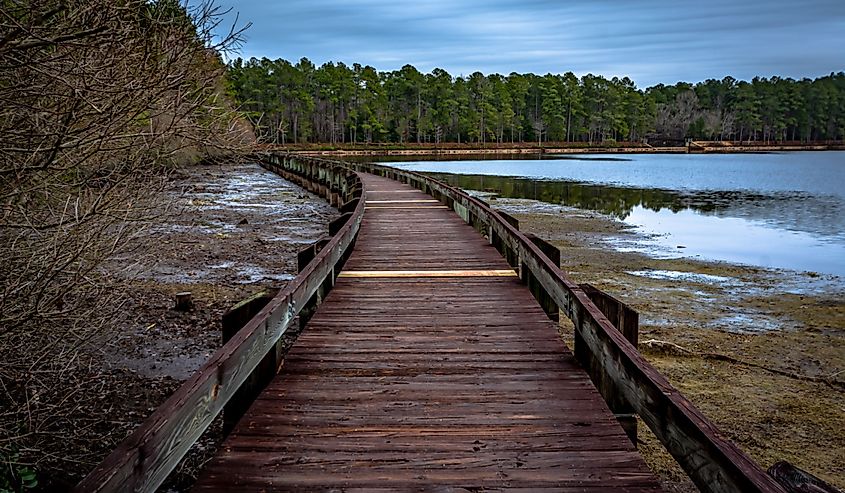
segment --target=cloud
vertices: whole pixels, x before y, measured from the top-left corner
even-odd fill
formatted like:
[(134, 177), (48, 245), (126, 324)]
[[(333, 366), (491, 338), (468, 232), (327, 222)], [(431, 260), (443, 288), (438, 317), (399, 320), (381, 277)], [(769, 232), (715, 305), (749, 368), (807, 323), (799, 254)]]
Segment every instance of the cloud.
[(455, 75), (481, 71), (485, 73), (533, 72), (538, 74), (572, 71), (577, 74), (592, 73), (610, 76), (629, 76), (642, 87), (660, 82), (695, 81), (732, 75), (746, 80), (757, 75), (816, 76), (845, 69), (840, 47), (845, 35), (845, 3), (840, 0), (808, 0), (800, 4), (780, 0), (760, 1), (713, 0), (688, 5), (659, 0), (634, 0), (630, 1), (592, 0), (557, 1), (529, 0), (520, 2), (492, 0), (398, 2), (382, 0), (293, 0), (281, 2), (222, 0), (221, 4), (239, 11), (241, 19), (253, 22), (242, 56), (295, 59), (307, 57), (317, 64), (332, 61), (369, 64), (381, 70), (394, 70), (409, 62), (424, 72), (440, 67)]

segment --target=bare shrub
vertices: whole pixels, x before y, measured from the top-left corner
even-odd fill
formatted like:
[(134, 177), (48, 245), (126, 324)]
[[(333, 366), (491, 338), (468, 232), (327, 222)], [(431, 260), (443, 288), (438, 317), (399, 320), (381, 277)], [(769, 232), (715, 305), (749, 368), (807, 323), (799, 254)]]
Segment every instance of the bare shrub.
[[(186, 162), (243, 151), (248, 142), (226, 100), (220, 54), (238, 46), (241, 32), (233, 29), (220, 39), (213, 36), (224, 13), (210, 3), (184, 7), (178, 0), (11, 0), (0, 3), (0, 326), (0, 453), (5, 467), (0, 476), (0, 487), (21, 487), (21, 472), (31, 468), (74, 469), (97, 461), (98, 447), (77, 446), (80, 440), (90, 440), (102, 425), (90, 412), (105, 396), (97, 390), (104, 382), (90, 380), (97, 364), (82, 347), (107, 335), (109, 310), (121, 306), (115, 283), (97, 269), (104, 260), (129, 248), (145, 226), (168, 209), (153, 202), (172, 168)], [(73, 415), (86, 415), (86, 420), (72, 420)]]

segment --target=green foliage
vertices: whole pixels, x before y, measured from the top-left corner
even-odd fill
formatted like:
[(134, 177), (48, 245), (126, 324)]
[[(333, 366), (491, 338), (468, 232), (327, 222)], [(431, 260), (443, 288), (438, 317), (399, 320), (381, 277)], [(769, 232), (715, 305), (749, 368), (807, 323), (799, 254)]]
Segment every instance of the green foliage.
[(379, 72), (368, 66), (327, 63), (317, 69), (307, 58), (294, 65), (285, 60), (253, 59), (246, 61), (238, 59), (229, 64), (229, 88), (253, 123), (260, 140), (273, 143), (323, 142), (333, 144), (351, 142), (439, 143), (444, 142), (584, 142), (595, 144), (614, 142), (706, 140), (738, 140), (764, 142), (842, 140), (845, 136), (845, 72), (816, 79), (755, 78), (751, 81), (737, 81), (730, 77), (693, 84), (681, 82), (671, 86), (657, 85), (641, 91), (629, 78), (607, 78), (590, 74), (578, 78), (573, 73), (537, 75), (531, 74), (487, 75), (477, 72), (465, 77), (453, 77), (440, 68), (424, 75), (410, 64), (391, 72)]
[(8, 456), (2, 457), (2, 472), (0, 472), (0, 493), (20, 493), (38, 488), (38, 481), (36, 472), (29, 466), (20, 463), (20, 455), (17, 451)]

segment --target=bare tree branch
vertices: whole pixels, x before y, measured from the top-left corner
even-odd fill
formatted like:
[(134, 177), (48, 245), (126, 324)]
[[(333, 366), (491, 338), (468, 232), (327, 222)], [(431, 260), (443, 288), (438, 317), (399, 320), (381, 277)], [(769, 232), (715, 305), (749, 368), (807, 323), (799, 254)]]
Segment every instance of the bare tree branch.
[(233, 25), (223, 37), (215, 35), (226, 13), (209, 0), (191, 6), (176, 0), (9, 0), (0, 6), (0, 259), (0, 467), (13, 462), (61, 470), (94, 461), (109, 445), (101, 440), (104, 424), (82, 410), (96, 405), (102, 383), (88, 379), (99, 363), (85, 347), (111, 334), (109, 313), (96, 300), (108, 292), (114, 308), (120, 308), (119, 280), (106, 276), (99, 266), (113, 256), (131, 253), (143, 228), (171, 209), (153, 201), (174, 167), (212, 156), (243, 152), (250, 140), (237, 132), (236, 115), (225, 98), (223, 55), (241, 46), (243, 29)]

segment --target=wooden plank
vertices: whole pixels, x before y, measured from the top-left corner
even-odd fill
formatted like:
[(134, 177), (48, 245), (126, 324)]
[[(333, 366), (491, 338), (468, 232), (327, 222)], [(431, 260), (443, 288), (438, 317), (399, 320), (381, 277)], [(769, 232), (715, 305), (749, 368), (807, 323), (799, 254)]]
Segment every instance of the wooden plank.
[(439, 201), (434, 199), (408, 199), (406, 200), (367, 200), (366, 203), (369, 204), (388, 204), (411, 203), (439, 203)]
[(426, 206), (368, 206), (364, 209), (369, 210), (385, 209), (398, 210), (402, 210), (425, 209), (449, 209), (449, 207), (440, 205), (428, 205)]
[(420, 194), (421, 192), (417, 190), (402, 189), (390, 190), (381, 190), (369, 189), (368, 192), (369, 194), (390, 193), (411, 193)]
[(384, 270), (362, 271), (346, 270), (341, 272), (338, 277), (349, 278), (424, 278), (461, 277), (519, 277), (514, 270), (508, 269), (503, 270)]
[[(557, 334), (557, 329), (495, 249), (451, 211), (427, 207), (398, 214), (388, 210), (366, 210), (354, 250), (336, 284), (286, 358), (282, 371), (253, 405), (198, 480), (196, 491), (261, 490), (312, 490), (389, 488), (400, 490), (460, 486), (469, 490), (510, 487), (592, 490), (657, 491), (657, 483), (590, 382)], [(363, 174), (365, 196), (372, 190), (398, 188), (395, 182)]]
[(453, 207), (465, 222), (487, 224), (490, 241), (513, 266), (516, 258), (575, 324), (576, 352), (589, 352), (595, 365), (591, 376), (601, 384), (603, 377), (619, 390), (618, 395), (634, 408), (702, 491), (761, 491), (783, 492), (782, 488), (734, 444), (723, 438), (715, 426), (711, 423), (641, 356), (582, 290), (562, 273), (558, 265), (548, 259), (541, 250), (498, 213), (479, 200), (432, 178), (411, 171), (388, 169), (380, 165), (358, 164), (357, 169), (377, 173), (385, 173), (407, 182), (413, 182), (431, 190), (432, 194)]

